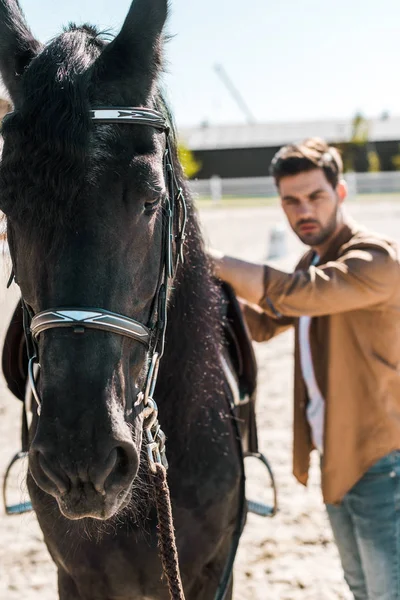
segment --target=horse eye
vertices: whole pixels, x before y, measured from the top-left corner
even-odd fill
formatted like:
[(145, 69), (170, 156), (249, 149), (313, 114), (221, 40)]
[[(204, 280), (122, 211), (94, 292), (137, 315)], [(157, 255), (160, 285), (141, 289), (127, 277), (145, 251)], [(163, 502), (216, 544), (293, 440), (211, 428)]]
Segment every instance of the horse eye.
[(145, 212), (147, 214), (149, 214), (155, 211), (160, 203), (162, 199), (162, 196), (160, 196), (155, 199), (146, 201), (144, 204)]

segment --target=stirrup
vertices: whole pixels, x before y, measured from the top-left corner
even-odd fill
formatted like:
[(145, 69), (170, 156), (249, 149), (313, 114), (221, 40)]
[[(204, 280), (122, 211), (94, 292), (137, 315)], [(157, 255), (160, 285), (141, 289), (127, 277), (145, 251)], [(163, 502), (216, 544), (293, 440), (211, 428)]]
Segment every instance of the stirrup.
[(30, 501), (13, 504), (9, 504), (7, 498), (7, 484), (10, 473), (12, 468), (18, 461), (26, 458), (28, 454), (27, 452), (18, 452), (12, 459), (9, 464), (5, 473), (3, 485), (3, 500), (5, 508), (6, 514), (10, 516), (13, 515), (19, 515), (34, 510)]
[(272, 488), (273, 494), (273, 504), (272, 506), (262, 503), (250, 500), (247, 500), (248, 511), (254, 514), (264, 517), (271, 517), (275, 516), (278, 510), (277, 490), (275, 480), (272, 469), (267, 459), (263, 454), (259, 452), (255, 453), (251, 452), (246, 452), (244, 455), (244, 459), (249, 458), (255, 458), (259, 460), (266, 468), (268, 472), (269, 476), (270, 484)]

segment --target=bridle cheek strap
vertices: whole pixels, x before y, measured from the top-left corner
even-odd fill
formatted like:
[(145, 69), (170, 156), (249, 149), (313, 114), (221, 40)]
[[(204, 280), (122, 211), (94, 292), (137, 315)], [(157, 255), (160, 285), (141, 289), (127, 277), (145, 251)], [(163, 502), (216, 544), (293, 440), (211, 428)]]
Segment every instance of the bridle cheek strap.
[(187, 214), (186, 201), (175, 174), (169, 136), (170, 130), (166, 117), (159, 111), (142, 107), (94, 107), (90, 112), (91, 121), (96, 124), (126, 124), (152, 127), (165, 134), (166, 142), (163, 164), (168, 194), (163, 210), (163, 239), (161, 251), (161, 271), (149, 326), (143, 324), (131, 318), (99, 308), (73, 307), (59, 307), (44, 310), (34, 315), (23, 300), (24, 328), (28, 351), (29, 366), (28, 370), (30, 386), (40, 414), (41, 406), (40, 394), (37, 388), (34, 367), (40, 363), (37, 342), (40, 334), (53, 328), (72, 328), (75, 333), (80, 334), (89, 329), (99, 330), (128, 337), (144, 345), (148, 353), (148, 370), (145, 384), (137, 399), (144, 403), (145, 430), (148, 440), (150, 467), (154, 468), (155, 463), (166, 464), (163, 436), (157, 421), (157, 406), (152, 397), (156, 385), (159, 363), (164, 351), (167, 322), (168, 285), (175, 274), (179, 261), (183, 261), (182, 247), (184, 243)]

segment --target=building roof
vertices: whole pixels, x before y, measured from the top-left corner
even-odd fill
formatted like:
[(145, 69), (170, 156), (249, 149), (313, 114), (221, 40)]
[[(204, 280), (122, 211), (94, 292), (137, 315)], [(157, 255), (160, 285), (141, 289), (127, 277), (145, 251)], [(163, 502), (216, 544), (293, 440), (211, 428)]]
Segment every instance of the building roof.
[[(289, 143), (298, 142), (308, 137), (317, 136), (322, 138), (331, 143), (348, 142), (352, 137), (352, 119), (323, 120), (296, 122), (243, 124), (231, 125), (206, 125), (180, 129), (179, 134), (190, 150), (204, 150), (265, 147), (277, 147)], [(400, 117), (383, 116), (382, 118), (368, 119), (368, 141), (400, 141)]]

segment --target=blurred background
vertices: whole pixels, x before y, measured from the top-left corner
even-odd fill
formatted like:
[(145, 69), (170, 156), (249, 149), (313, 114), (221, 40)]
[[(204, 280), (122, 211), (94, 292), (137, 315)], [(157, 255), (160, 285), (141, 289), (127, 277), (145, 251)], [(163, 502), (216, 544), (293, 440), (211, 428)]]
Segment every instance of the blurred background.
[[(204, 0), (198, 3), (186, 0), (172, 0), (167, 30), (171, 38), (166, 47), (166, 60), (163, 84), (177, 122), (181, 143), (181, 155), (188, 175), (193, 181), (192, 188), (201, 200), (219, 202), (221, 198), (236, 205), (246, 199), (257, 205), (276, 194), (271, 179), (266, 179), (271, 158), (281, 145), (315, 135), (337, 145), (342, 151), (351, 194), (400, 193), (400, 80), (398, 76), (400, 4), (397, 0), (363, 1), (336, 0), (331, 4), (313, 0), (290, 0), (280, 3), (264, 0)], [(47, 41), (71, 21), (94, 23), (102, 29), (117, 33), (132, 0), (71, 0), (62, 4), (51, 0), (20, 0), (34, 34), (42, 41)]]
[[(285, 226), (273, 182), (267, 175), (272, 156), (282, 145), (316, 135), (341, 148), (350, 192), (348, 210), (360, 222), (400, 241), (400, 17), (399, 0), (336, 0), (330, 3), (319, 0), (246, 0), (172, 0), (163, 87), (174, 114), (179, 134), (181, 156), (198, 208), (206, 240), (215, 247), (250, 260), (272, 260), (279, 268), (292, 269), (302, 250), (300, 242)], [(259, 382), (258, 417), (261, 448), (271, 460), (279, 487), (280, 513), (270, 522), (250, 514), (235, 569), (235, 600), (336, 600), (349, 598), (321, 500), (317, 457), (313, 457), (310, 486), (306, 489), (295, 482), (291, 474), (291, 450), (293, 339), (291, 331), (267, 344), (258, 344)], [(49, 556), (33, 513), (9, 519), (0, 509), (0, 597), (9, 600), (53, 600), (57, 597), (55, 568)], [(34, 35), (44, 43), (60, 32), (63, 24), (88, 22), (117, 34), (132, 0), (19, 0)], [(0, 380), (0, 480), (12, 454), (20, 448), (20, 404), (13, 399)], [(0, 297), (1, 329), (3, 333), (19, 295), (17, 285), (5, 292), (9, 264), (6, 257)], [(249, 495), (261, 500), (267, 494), (262, 477), (250, 472)], [(0, 113), (10, 109), (0, 88)], [(26, 490), (21, 474), (21, 495)]]

